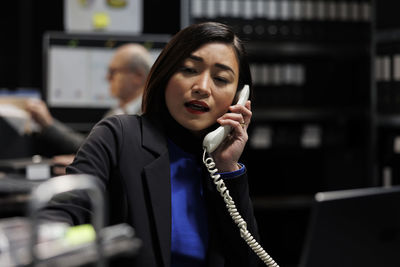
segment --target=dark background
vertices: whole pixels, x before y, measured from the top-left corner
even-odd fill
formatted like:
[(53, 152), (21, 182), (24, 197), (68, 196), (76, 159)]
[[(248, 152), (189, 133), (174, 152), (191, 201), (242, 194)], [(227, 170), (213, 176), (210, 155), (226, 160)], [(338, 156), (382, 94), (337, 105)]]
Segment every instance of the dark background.
[[(64, 31), (63, 18), (63, 1), (41, 0), (42, 1), (19, 0), (7, 1), (1, 4), (0, 13), (0, 29), (1, 33), (0, 54), (0, 88), (7, 88), (11, 89), (19, 87), (41, 88), (43, 83), (41, 70), (42, 64), (42, 37), (44, 32), (49, 31)], [(179, 1), (167, 1), (145, 0), (144, 3), (144, 33), (161, 33), (172, 34), (177, 32), (180, 28), (180, 6)], [(400, 20), (398, 12), (400, 5), (397, 1), (391, 0), (385, 1), (376, 1), (376, 10), (377, 18), (375, 22), (377, 30), (397, 29), (400, 25)]]
[[(306, 84), (299, 89), (288, 86), (255, 87), (253, 121), (249, 130), (249, 138), (259, 126), (269, 127), (273, 132), (272, 145), (267, 149), (259, 149), (248, 145), (243, 158), (251, 178), (250, 185), (264, 246), (282, 266), (293, 266), (299, 261), (309, 216), (312, 198), (315, 192), (360, 187), (379, 186), (383, 184), (383, 170), (389, 168), (393, 185), (400, 183), (399, 153), (393, 150), (394, 141), (400, 134), (400, 110), (396, 103), (385, 106), (385, 112), (377, 108), (381, 100), (377, 90), (390, 86), (390, 94), (381, 98), (400, 99), (400, 95), (396, 90), (399, 86), (392, 82), (388, 84), (376, 83), (373, 76), (373, 64), (376, 54), (400, 54), (400, 30), (399, 2), (394, 0), (387, 1), (372, 1), (372, 19), (369, 23), (357, 24), (312, 22), (301, 24), (278, 21), (264, 21), (265, 24), (304, 30), (301, 36), (268, 36), (262, 40), (240, 33), (248, 42), (248, 50), (251, 63), (279, 64), (284, 63), (300, 63), (307, 67)], [(0, 3), (0, 88), (14, 89), (24, 87), (41, 89), (43, 85), (42, 74), (42, 36), (45, 31), (63, 31), (63, 1), (45, 0), (36, 1), (16, 0)], [(180, 28), (180, 1), (166, 1), (144, 0), (144, 33), (158, 33), (175, 34)], [(311, 149), (302, 148), (299, 139), (305, 126), (310, 124), (316, 125), (322, 129), (321, 145)], [(27, 146), (25, 141), (14, 141), (16, 150), (10, 149), (8, 155), (17, 156), (11, 153)], [(240, 32), (242, 22), (222, 20), (236, 26)], [(28, 150), (24, 155), (34, 152)], [(63, 114), (58, 115), (62, 120)]]
[[(2, 3), (0, 9), (0, 31), (1, 35), (0, 54), (0, 87), (12, 89), (19, 87), (38, 88), (42, 88), (42, 37), (45, 31), (64, 31), (64, 26), (63, 1), (42, 0), (44, 1), (16, 0)], [(151, 0), (149, 1), (143, 1), (144, 5), (144, 33), (163, 33), (172, 34), (178, 31), (180, 27), (180, 8), (179, 1), (159, 1)]]

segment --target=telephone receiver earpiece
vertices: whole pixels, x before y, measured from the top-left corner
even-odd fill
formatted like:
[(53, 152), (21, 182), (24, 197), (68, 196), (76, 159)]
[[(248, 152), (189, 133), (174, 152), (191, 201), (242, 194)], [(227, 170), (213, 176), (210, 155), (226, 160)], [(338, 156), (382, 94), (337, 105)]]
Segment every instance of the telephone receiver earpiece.
[[(222, 142), (231, 131), (232, 130), (230, 126), (220, 126), (215, 130), (211, 132), (206, 135), (203, 141), (203, 146), (209, 154), (213, 152)], [(250, 89), (248, 85), (244, 85), (244, 87), (240, 90), (238, 98), (237, 104), (244, 105), (248, 99), (250, 94)]]

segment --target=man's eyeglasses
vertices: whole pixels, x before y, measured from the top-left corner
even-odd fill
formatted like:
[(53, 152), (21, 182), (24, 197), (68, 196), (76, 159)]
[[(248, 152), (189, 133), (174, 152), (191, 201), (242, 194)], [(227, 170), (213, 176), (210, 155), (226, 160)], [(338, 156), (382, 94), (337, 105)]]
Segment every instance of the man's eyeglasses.
[(127, 67), (123, 67), (119, 68), (108, 68), (107, 72), (107, 76), (109, 77), (113, 77), (116, 73), (120, 72), (122, 73), (126, 73), (133, 72), (132, 69), (131, 69)]

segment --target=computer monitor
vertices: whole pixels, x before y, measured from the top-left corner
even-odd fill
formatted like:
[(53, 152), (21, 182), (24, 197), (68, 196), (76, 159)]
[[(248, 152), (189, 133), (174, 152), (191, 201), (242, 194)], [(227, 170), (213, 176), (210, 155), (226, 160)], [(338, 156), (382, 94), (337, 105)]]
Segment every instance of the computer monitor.
[[(171, 36), (162, 34), (144, 34), (135, 36), (127, 35), (93, 34), (54, 32), (47, 32), (44, 36), (43, 40), (44, 58), (43, 62), (44, 86), (43, 94), (46, 102), (53, 113), (68, 121), (81, 120), (97, 121), (100, 118), (98, 114), (102, 114), (113, 105), (116, 105), (116, 100), (111, 97), (108, 87), (108, 83), (106, 79), (108, 64), (116, 48), (121, 45), (127, 43), (139, 43), (147, 47), (154, 61), (160, 53), (169, 40)], [(96, 118), (84, 118), (89, 116), (93, 117), (95, 115)]]
[(300, 266), (305, 267), (377, 267), (400, 267), (400, 258), (399, 254), (400, 244), (400, 186), (387, 187), (378, 187), (365, 188), (317, 193), (316, 194), (310, 222)]
[(164, 35), (147, 35), (131, 36), (83, 34), (72, 34), (56, 32), (50, 32), (45, 34), (44, 39), (45, 65), (45, 93), (47, 104), (51, 107), (67, 107), (102, 108), (111, 106), (116, 102), (109, 94), (106, 78), (108, 64), (116, 48), (125, 43), (133, 42), (142, 44), (148, 48), (154, 61), (168, 41), (170, 36)]

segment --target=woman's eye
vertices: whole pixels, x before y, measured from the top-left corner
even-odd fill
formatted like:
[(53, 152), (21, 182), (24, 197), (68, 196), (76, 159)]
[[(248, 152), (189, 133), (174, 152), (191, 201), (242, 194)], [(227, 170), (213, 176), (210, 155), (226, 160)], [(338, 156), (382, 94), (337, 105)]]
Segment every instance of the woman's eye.
[(228, 80), (222, 77), (215, 77), (214, 79), (219, 83), (223, 84), (227, 84), (228, 82)]
[(196, 70), (195, 69), (190, 67), (185, 67), (185, 66), (181, 68), (181, 70), (182, 72), (191, 74), (196, 73)]

